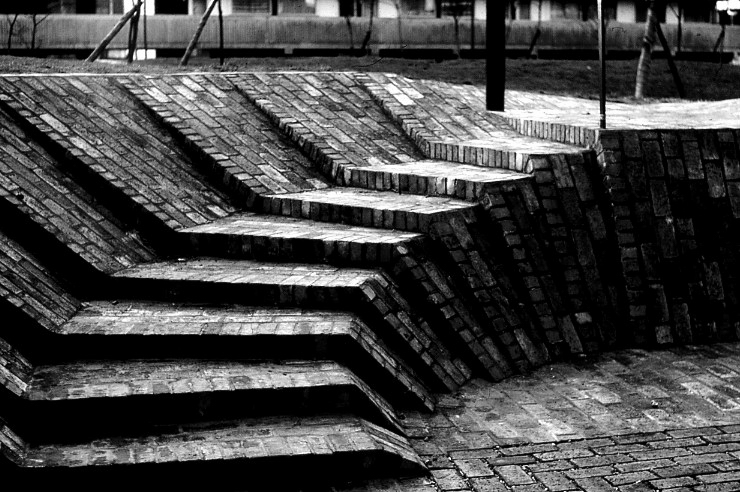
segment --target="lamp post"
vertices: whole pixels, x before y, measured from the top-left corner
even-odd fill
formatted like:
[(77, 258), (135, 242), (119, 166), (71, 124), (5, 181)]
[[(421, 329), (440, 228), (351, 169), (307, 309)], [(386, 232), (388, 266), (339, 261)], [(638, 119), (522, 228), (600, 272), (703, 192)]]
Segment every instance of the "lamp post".
[(492, 111), (504, 111), (504, 102), (506, 69), (505, 56), (506, 32), (506, 2), (499, 0), (487, 0), (486, 5), (486, 109)]
[(602, 130), (606, 128), (606, 50), (605, 27), (605, 21), (603, 0), (598, 0), (598, 36), (599, 50), (600, 72), (599, 82), (600, 88), (600, 111), (599, 126)]

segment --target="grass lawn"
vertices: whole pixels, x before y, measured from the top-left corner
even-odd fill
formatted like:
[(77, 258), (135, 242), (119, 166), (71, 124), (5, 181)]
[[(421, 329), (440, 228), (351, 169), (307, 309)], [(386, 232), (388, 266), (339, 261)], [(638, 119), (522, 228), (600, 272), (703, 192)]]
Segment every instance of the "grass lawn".
[[(485, 60), (416, 60), (370, 57), (337, 57), (306, 58), (293, 57), (275, 58), (228, 59), (224, 67), (219, 67), (214, 59), (194, 58), (186, 71), (353, 71), (398, 73), (413, 78), (422, 78), (477, 85), (485, 84)], [(544, 60), (510, 59), (507, 63), (507, 88), (511, 89), (594, 98), (598, 98), (598, 62), (582, 60)], [(2, 56), (0, 60), (0, 73), (65, 72), (84, 72), (107, 73), (126, 72), (163, 73), (181, 72), (176, 60), (166, 59), (125, 65), (99, 62), (91, 64), (70, 60), (22, 58)], [(688, 94), (688, 98), (694, 100), (716, 100), (740, 97), (740, 66), (725, 65), (703, 62), (678, 62), (678, 67)], [(637, 60), (608, 61), (608, 98), (632, 103)], [(647, 95), (653, 100), (676, 98), (677, 94), (665, 59), (653, 60)]]

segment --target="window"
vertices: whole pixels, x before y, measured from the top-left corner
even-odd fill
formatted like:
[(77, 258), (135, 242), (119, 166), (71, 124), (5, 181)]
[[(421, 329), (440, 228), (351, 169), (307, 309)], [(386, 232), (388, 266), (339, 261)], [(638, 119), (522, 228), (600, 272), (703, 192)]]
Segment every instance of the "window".
[(96, 0), (78, 0), (76, 6), (76, 14), (92, 14), (96, 13)]
[(712, 9), (705, 4), (701, 4), (685, 2), (683, 9), (684, 21), (689, 22), (710, 22), (711, 19)]
[(531, 20), (531, 4), (530, 0), (520, 0), (518, 3), (518, 16), (515, 18), (522, 20)]
[(155, 10), (156, 14), (175, 15), (188, 15), (188, 4), (187, 0), (155, 0)]
[(270, 13), (270, 0), (233, 0), (232, 11), (235, 14), (266, 13)]

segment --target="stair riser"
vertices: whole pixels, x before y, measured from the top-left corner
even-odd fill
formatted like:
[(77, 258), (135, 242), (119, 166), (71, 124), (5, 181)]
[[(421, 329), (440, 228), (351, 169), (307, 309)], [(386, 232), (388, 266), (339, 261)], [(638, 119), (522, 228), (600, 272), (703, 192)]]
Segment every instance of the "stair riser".
[(304, 490), (307, 483), (319, 488), (323, 483), (326, 487), (345, 481), (369, 480), (421, 474), (426, 471), (421, 465), (384, 452), (376, 451), (368, 451), (356, 453), (337, 452), (330, 455), (239, 459), (231, 460), (203, 459), (196, 462), (87, 467), (68, 469), (7, 469), (15, 480), (10, 483), (24, 483), (28, 490), (42, 490), (52, 488), (60, 483), (75, 483), (75, 490), (86, 491), (100, 491), (101, 484), (105, 484), (105, 490), (118, 491), (142, 490), (142, 483), (145, 490), (212, 490), (216, 482), (220, 490), (246, 490), (256, 486), (256, 490), (266, 490), (297, 491)]
[(370, 267), (388, 263), (393, 259), (395, 249), (399, 243), (386, 243), (358, 242), (351, 239), (332, 241), (306, 238), (281, 238), (262, 236), (239, 236), (235, 235), (183, 232), (187, 239), (182, 243), (186, 243), (190, 254), (196, 256), (212, 256), (251, 259), (259, 261), (280, 261), (322, 263), (327, 263), (338, 266)]
[(309, 416), (339, 414), (353, 414), (396, 433), (404, 433), (394, 416), (383, 412), (354, 385), (251, 390), (223, 391), (206, 390), (188, 394), (168, 394), (169, 389), (163, 385), (160, 394), (117, 397), (46, 401), (19, 400), (2, 392), (1, 401), (4, 415), (13, 429), (23, 436), (26, 442), (33, 445), (49, 443), (73, 443), (99, 439), (111, 436), (135, 436), (143, 433), (158, 432), (184, 424), (252, 418), (286, 414), (298, 416)]

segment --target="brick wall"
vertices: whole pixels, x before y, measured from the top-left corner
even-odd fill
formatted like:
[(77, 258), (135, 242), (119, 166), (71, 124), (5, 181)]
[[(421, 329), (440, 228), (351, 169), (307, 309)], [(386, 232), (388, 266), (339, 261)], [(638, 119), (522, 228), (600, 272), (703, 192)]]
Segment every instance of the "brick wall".
[(630, 328), (629, 337), (636, 343), (689, 343), (734, 339), (738, 334), (738, 317), (733, 308), (737, 305), (738, 287), (738, 217), (740, 213), (740, 162), (738, 158), (737, 132), (726, 130), (616, 132), (602, 132), (595, 148), (601, 170), (619, 254), (619, 281), (622, 286), (622, 313)]

